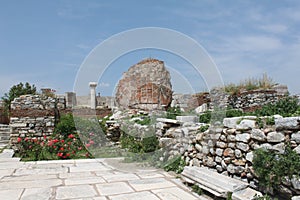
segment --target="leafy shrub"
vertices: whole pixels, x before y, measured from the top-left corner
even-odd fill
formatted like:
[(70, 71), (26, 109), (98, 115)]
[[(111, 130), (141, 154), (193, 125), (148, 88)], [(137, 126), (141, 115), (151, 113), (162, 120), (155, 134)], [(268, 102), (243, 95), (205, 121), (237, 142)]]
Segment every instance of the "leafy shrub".
[(226, 117), (237, 117), (245, 115), (244, 114), (242, 110), (236, 109), (228, 109), (226, 112)]
[(167, 109), (166, 118), (171, 119), (176, 119), (176, 116), (180, 116), (182, 113), (182, 112), (179, 106), (175, 106), (177, 107), (170, 107)]
[(155, 151), (157, 149), (158, 149), (159, 142), (156, 136), (150, 136), (142, 138), (138, 138), (132, 135), (130, 135), (126, 133), (122, 133), (121, 137), (120, 138), (120, 143), (122, 148), (127, 148), (130, 152), (135, 153), (147, 153)]
[(278, 114), (284, 116), (282, 117), (286, 117), (290, 116), (296, 112), (299, 108), (298, 103), (298, 99), (291, 97), (286, 97), (279, 100), (279, 101), (274, 104), (268, 103), (270, 104), (265, 105), (260, 109), (256, 110), (255, 113), (258, 116), (270, 116)]
[(209, 123), (211, 120), (211, 111), (208, 111), (204, 113), (199, 116), (199, 122), (202, 123)]
[(65, 135), (72, 133), (76, 131), (76, 129), (73, 116), (72, 114), (61, 115), (59, 123), (56, 124), (54, 131), (54, 133), (58, 134)]
[(64, 135), (54, 134), (50, 136), (45, 136), (41, 138), (27, 138), (29, 137), (21, 138), (19, 137), (18, 139), (16, 156), (21, 157), (22, 160), (29, 161), (47, 160), (60, 159), (65, 159), (86, 158), (84, 157), (92, 158), (91, 154), (87, 151), (85, 147), (76, 133), (72, 134)]
[(277, 190), (283, 179), (286, 176), (290, 178), (294, 175), (299, 175), (300, 167), (300, 156), (296, 152), (292, 150), (290, 146), (287, 146), (283, 154), (279, 154), (272, 151), (268, 151), (264, 149), (258, 149), (254, 151), (253, 168), (256, 174), (258, 175), (259, 183), (262, 186), (266, 186), (267, 188), (271, 188)]
[(174, 171), (174, 172), (179, 174), (180, 173), (184, 170), (185, 165), (185, 161), (180, 157), (182, 156), (179, 156), (175, 157), (167, 162), (163, 168), (165, 169), (163, 170), (170, 171)]
[(204, 132), (209, 129), (209, 125), (204, 125), (206, 126), (201, 126), (199, 129), (200, 132)]

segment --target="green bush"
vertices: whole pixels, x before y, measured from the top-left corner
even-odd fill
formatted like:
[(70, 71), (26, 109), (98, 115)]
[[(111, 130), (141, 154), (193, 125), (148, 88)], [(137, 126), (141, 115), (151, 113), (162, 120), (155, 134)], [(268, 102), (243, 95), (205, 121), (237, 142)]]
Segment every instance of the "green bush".
[(238, 109), (229, 109), (227, 110), (226, 111), (226, 117), (239, 117), (244, 115), (243, 111)]
[(72, 114), (61, 115), (59, 123), (56, 124), (54, 131), (54, 133), (63, 135), (67, 135), (76, 131), (76, 129), (73, 116)]
[(265, 105), (260, 109), (256, 110), (255, 113), (258, 116), (270, 116), (278, 114), (284, 117), (288, 117), (294, 115), (292, 114), (296, 113), (299, 108), (298, 101), (298, 99), (291, 97), (287, 97), (280, 99), (280, 100), (273, 104), (269, 103), (270, 104)]
[(211, 111), (208, 111), (204, 113), (199, 116), (199, 122), (202, 123), (209, 123), (211, 120)]
[(159, 148), (159, 142), (156, 136), (150, 136), (142, 138), (138, 138), (132, 135), (127, 134), (123, 132), (120, 138), (120, 143), (122, 148), (127, 148), (130, 152), (135, 153), (146, 153), (153, 152)]
[(180, 157), (182, 156), (179, 156), (175, 157), (167, 162), (163, 168), (165, 169), (163, 170), (170, 171), (174, 171), (174, 172), (179, 174), (180, 173), (184, 170), (185, 165), (185, 161)]
[(167, 109), (166, 118), (171, 119), (176, 119), (176, 116), (180, 116), (182, 113), (182, 112), (179, 106), (175, 106), (177, 107), (170, 107)]
[(201, 126), (199, 129), (200, 132), (204, 132), (209, 129), (209, 125), (204, 125), (206, 126)]
[(283, 154), (279, 154), (272, 151), (268, 151), (264, 149), (258, 149), (254, 151), (253, 168), (258, 177), (260, 186), (263, 186), (277, 190), (281, 183), (284, 177), (292, 178), (293, 175), (299, 175), (300, 167), (300, 156), (296, 152), (292, 150), (290, 146), (287, 146)]

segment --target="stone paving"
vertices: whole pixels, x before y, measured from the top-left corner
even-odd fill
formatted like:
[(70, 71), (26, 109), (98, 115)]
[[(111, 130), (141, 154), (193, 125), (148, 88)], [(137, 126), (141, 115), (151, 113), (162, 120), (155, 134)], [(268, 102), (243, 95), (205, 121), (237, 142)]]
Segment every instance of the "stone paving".
[(146, 200), (186, 200), (207, 199), (206, 197), (198, 196), (190, 191), (181, 181), (171, 174), (159, 169), (139, 167), (133, 164), (126, 164), (121, 162), (121, 158), (97, 159), (65, 160), (28, 162), (22, 162), (17, 158), (12, 158), (13, 151), (8, 150), (4, 150), (0, 157), (0, 200), (23, 200), (36, 199), (62, 200), (66, 199), (105, 200), (137, 200), (141, 199)]

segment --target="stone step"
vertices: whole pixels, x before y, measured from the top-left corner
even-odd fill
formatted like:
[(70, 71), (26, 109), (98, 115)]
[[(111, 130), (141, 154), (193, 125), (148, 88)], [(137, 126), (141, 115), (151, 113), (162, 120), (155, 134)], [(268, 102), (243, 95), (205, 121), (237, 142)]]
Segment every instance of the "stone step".
[(228, 176), (223, 175), (204, 167), (186, 166), (182, 174), (183, 180), (189, 183), (198, 185), (202, 189), (212, 194), (217, 197), (227, 198), (230, 193), (237, 199), (252, 199), (255, 194), (261, 195), (261, 193), (251, 189), (248, 184), (242, 181), (228, 177)]

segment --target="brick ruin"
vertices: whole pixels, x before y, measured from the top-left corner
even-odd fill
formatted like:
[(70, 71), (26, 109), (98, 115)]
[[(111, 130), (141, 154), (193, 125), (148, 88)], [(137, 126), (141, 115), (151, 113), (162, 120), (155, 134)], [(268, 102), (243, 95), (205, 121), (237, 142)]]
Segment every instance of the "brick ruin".
[(116, 98), (116, 102), (118, 107), (125, 109), (127, 108), (134, 109), (150, 110), (157, 109), (162, 110), (169, 106), (172, 100), (172, 89), (170, 73), (165, 69), (164, 62), (156, 59), (145, 59), (129, 68), (127, 72), (124, 73), (122, 78), (119, 82), (117, 87)]

